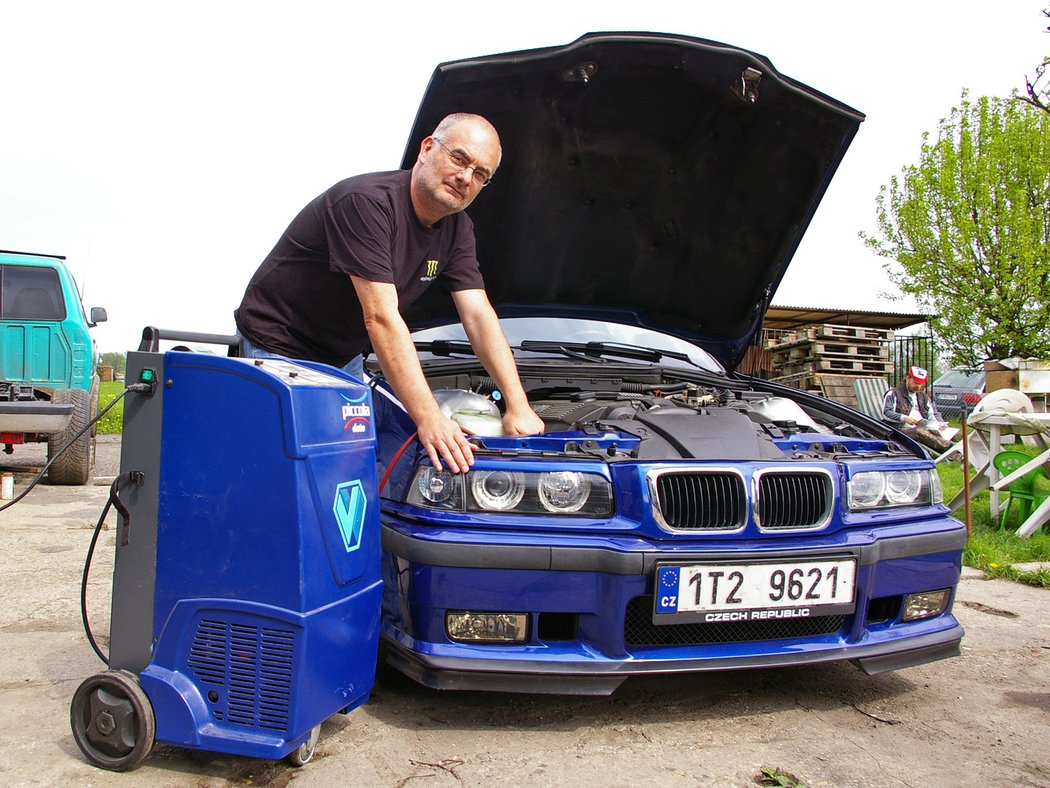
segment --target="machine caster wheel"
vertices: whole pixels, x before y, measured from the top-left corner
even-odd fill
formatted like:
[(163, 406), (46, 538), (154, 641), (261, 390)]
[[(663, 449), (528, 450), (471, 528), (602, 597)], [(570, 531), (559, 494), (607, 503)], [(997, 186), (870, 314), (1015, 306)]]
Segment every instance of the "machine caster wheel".
[(287, 760), (293, 765), (298, 767), (306, 764), (311, 760), (315, 752), (320, 733), (321, 726), (317, 725), (311, 731), (308, 739), (291, 753), (287, 756)]
[(85, 680), (76, 691), (71, 702), (70, 719), (74, 739), (86, 757), (97, 766), (114, 771), (127, 771), (139, 766), (149, 754), (154, 744), (156, 727), (154, 712), (150, 702), (134, 674), (120, 670), (97, 673)]

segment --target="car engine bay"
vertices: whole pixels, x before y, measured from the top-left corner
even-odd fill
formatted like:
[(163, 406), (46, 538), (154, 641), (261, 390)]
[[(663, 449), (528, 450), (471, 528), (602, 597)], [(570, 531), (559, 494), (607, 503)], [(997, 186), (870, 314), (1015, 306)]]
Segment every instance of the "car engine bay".
[[(915, 453), (898, 443), (889, 429), (838, 404), (799, 391), (800, 399), (813, 399), (804, 406), (782, 388), (755, 380), (729, 377), (722, 381), (688, 379), (702, 376), (657, 370), (638, 376), (601, 375), (565, 376), (558, 372), (535, 376), (523, 371), (522, 378), (532, 409), (544, 420), (547, 435), (563, 433), (605, 434), (616, 433), (635, 438), (637, 448), (630, 452), (632, 459), (653, 460), (689, 459), (734, 461), (827, 460), (848, 456), (915, 457)], [(439, 376), (429, 378), (436, 398), (448, 416), (479, 438), (503, 435), (499, 406), (500, 394), (491, 379), (472, 375)]]

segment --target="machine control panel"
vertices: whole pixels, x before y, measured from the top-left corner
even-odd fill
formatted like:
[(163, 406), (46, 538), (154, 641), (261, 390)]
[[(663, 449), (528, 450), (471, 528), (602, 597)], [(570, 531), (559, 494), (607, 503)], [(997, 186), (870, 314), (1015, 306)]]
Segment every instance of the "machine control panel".
[(262, 369), (280, 379), (288, 385), (293, 386), (315, 386), (330, 387), (334, 385), (345, 385), (345, 381), (317, 370), (296, 363), (285, 359), (258, 358), (254, 359), (233, 359), (233, 360)]

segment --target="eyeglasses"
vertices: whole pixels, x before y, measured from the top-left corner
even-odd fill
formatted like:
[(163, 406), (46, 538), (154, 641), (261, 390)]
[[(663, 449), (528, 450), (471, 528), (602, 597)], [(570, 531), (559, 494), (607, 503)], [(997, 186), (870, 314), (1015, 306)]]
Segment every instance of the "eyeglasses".
[(492, 174), (487, 169), (483, 168), (479, 169), (477, 165), (472, 164), (468, 158), (461, 152), (457, 150), (451, 150), (445, 144), (435, 137), (433, 139), (447, 154), (452, 164), (461, 171), (471, 169), (471, 176), (475, 184), (481, 187), (488, 185), (492, 179)]

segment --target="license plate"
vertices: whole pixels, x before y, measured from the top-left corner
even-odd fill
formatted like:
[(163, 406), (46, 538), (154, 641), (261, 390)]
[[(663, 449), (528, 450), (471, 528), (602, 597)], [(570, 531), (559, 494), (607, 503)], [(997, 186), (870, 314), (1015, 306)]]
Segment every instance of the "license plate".
[(818, 559), (801, 562), (719, 563), (679, 565), (661, 565), (657, 566), (654, 620), (658, 623), (679, 623), (686, 620), (706, 622), (727, 621), (753, 621), (851, 613), (855, 606), (856, 560), (849, 559)]
[(954, 401), (959, 399), (958, 395), (950, 394), (940, 394), (938, 398), (945, 401)]

